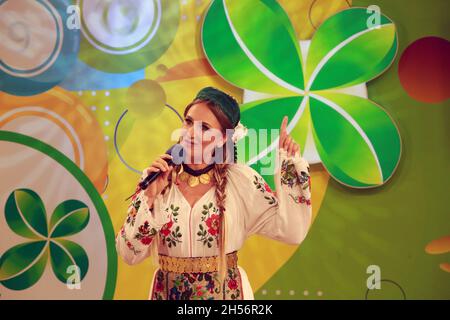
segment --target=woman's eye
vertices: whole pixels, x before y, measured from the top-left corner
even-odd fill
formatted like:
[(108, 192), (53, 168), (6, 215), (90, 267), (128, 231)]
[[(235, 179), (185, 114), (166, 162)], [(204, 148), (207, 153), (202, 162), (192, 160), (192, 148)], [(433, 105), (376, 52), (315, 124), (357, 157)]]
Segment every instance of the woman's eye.
[(210, 129), (206, 126), (202, 126), (202, 130), (205, 131), (209, 130)]

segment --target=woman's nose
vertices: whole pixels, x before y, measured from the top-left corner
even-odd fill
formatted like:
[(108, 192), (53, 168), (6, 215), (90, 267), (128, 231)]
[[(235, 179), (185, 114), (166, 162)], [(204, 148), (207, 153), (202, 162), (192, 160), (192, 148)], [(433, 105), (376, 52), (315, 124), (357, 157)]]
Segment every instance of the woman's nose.
[(186, 131), (187, 136), (189, 139), (193, 139), (194, 137), (195, 130), (194, 127), (195, 126), (191, 126), (187, 128), (187, 133)]

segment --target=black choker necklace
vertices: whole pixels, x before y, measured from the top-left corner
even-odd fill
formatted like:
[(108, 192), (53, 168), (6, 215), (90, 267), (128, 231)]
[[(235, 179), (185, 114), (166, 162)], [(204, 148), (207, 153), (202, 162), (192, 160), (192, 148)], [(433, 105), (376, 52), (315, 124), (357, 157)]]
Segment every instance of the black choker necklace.
[(214, 167), (214, 164), (211, 164), (207, 166), (204, 168), (197, 170), (195, 170), (189, 167), (187, 164), (183, 163), (182, 162), (183, 169), (185, 172), (192, 176), (194, 176), (196, 177), (208, 172), (209, 171)]

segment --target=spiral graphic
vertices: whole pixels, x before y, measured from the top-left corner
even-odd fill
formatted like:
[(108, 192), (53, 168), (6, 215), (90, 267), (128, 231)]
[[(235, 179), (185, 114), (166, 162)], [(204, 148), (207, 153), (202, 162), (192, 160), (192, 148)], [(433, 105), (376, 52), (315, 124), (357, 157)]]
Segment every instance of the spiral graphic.
[(0, 4), (0, 29), (2, 30), (0, 52), (0, 76), (4, 79), (0, 85), (0, 89), (11, 94), (26, 96), (43, 92), (55, 86), (65, 78), (74, 63), (79, 47), (79, 31), (66, 29), (65, 22), (68, 17), (66, 10), (70, 2), (66, 0), (56, 0), (51, 2), (46, 0), (19, 0), (11, 1), (2, 0)]
[(178, 27), (179, 11), (179, 1), (159, 0), (78, 0), (77, 3), (80, 9), (82, 39), (80, 59), (92, 67), (109, 73), (126, 73), (142, 69), (152, 63), (168, 48), (173, 39)]

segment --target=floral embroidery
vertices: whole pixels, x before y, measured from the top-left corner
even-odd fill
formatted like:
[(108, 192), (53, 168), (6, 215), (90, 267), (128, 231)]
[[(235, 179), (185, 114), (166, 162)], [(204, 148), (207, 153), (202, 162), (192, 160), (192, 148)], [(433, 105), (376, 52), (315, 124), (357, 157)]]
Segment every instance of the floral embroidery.
[(301, 171), (299, 177), (299, 181), (302, 186), (303, 191), (304, 190), (308, 188), (310, 188), (310, 175), (304, 171)]
[(307, 199), (303, 196), (295, 196), (291, 194), (288, 195), (294, 200), (294, 202), (299, 204), (300, 203), (306, 203), (306, 205), (311, 205), (311, 200), (309, 199)]
[(213, 214), (206, 220), (206, 224), (208, 227), (208, 233), (210, 233), (212, 235), (217, 235), (219, 230), (219, 222), (220, 224), (219, 215), (217, 214)]
[(140, 225), (136, 234), (134, 238), (138, 240), (143, 244), (145, 245), (149, 245), (153, 239), (154, 236), (157, 232), (155, 228), (151, 227), (150, 226), (148, 221), (145, 221), (144, 224)]
[(228, 276), (223, 286), (219, 281), (217, 272), (193, 273), (175, 273), (158, 270), (156, 274), (156, 278), (152, 295), (152, 299), (157, 300), (202, 300), (225, 299), (242, 299), (242, 292), (240, 276), (236, 268), (229, 268), (227, 272)]
[(289, 186), (291, 189), (295, 185), (301, 185), (304, 190), (309, 187), (310, 176), (309, 171), (309, 167), (307, 167), (308, 172), (302, 171), (298, 174), (294, 164), (288, 160), (283, 160), (281, 167), (281, 184)]
[(136, 199), (135, 197), (132, 201), (132, 204), (136, 211), (138, 211), (140, 207), (141, 203), (141, 199), (136, 197)]
[[(169, 209), (172, 210), (170, 214), (171, 218), (169, 222), (163, 225), (160, 231), (162, 237), (162, 241), (163, 245), (167, 244), (170, 249), (172, 246), (176, 247), (177, 243), (181, 243), (182, 234), (180, 231), (180, 226), (174, 224), (178, 222), (179, 206), (175, 206), (172, 204), (164, 210), (169, 213)], [(175, 229), (173, 231), (172, 229), (175, 225)]]
[(295, 166), (292, 162), (293, 161), (284, 160), (282, 161), (281, 170), (281, 184), (289, 186), (291, 189), (294, 185), (298, 185), (300, 183), (299, 179)]
[(218, 241), (220, 221), (220, 213), (218, 209), (214, 206), (211, 201), (208, 205), (204, 204), (202, 214), (201, 221), (202, 221), (199, 225), (199, 230), (197, 234), (200, 238), (196, 240), (203, 242), (203, 245), (207, 245), (209, 249), (212, 247), (212, 243), (214, 240)]
[(179, 212), (180, 207), (179, 206), (175, 206), (172, 204), (164, 210), (168, 213), (169, 213), (169, 208), (171, 211), (170, 215), (171, 215), (174, 222), (178, 222), (178, 218)]
[(125, 230), (123, 226), (120, 231), (120, 234), (121, 236), (124, 240), (129, 250), (133, 251), (134, 256), (135, 255), (137, 255), (142, 252), (141, 251), (136, 249), (132, 243), (130, 242), (126, 236)]
[(164, 237), (168, 237), (170, 235), (171, 229), (173, 225), (173, 220), (170, 220), (169, 222), (163, 225), (160, 231), (160, 232), (163, 236)]
[(177, 244), (182, 242), (183, 241), (179, 239), (182, 237), (179, 226), (176, 226), (175, 230), (170, 230), (173, 225), (173, 221), (171, 221), (165, 225), (166, 227), (163, 226), (162, 231), (162, 241), (163, 245), (167, 243), (167, 244), (170, 249), (173, 245), (175, 247)]
[(156, 300), (164, 300), (163, 293), (165, 288), (164, 281), (164, 273), (160, 270), (156, 273), (155, 278), (155, 282), (153, 290), (154, 294), (153, 295), (153, 299)]
[(213, 277), (213, 273), (184, 273), (176, 275), (176, 276), (173, 282), (173, 285), (169, 292), (169, 300), (210, 300), (214, 298), (210, 294), (216, 293), (216, 294), (220, 293), (220, 287), (215, 285), (217, 281), (217, 276)]
[(268, 202), (270, 205), (278, 203), (277, 202), (277, 200), (273, 193), (273, 192), (270, 187), (264, 180), (261, 176), (254, 175), (254, 180), (253, 182), (256, 187), (256, 189), (260, 190), (264, 195), (264, 198), (268, 200)]
[[(311, 190), (311, 177), (308, 173), (307, 180), (308, 178), (307, 183), (308, 184), (304, 184), (303, 189), (304, 189), (308, 188), (310, 192)], [(303, 175), (303, 172), (302, 173)]]
[(134, 208), (132, 208), (127, 217), (126, 223), (132, 225), (130, 226), (134, 226), (136, 218), (136, 211), (134, 211)]
[(132, 198), (131, 203), (129, 207), (128, 214), (126, 222), (132, 226), (134, 226), (136, 218), (136, 215), (141, 205), (141, 199), (136, 196), (138, 195), (134, 195)]
[(241, 293), (241, 291), (239, 287), (239, 281), (240, 281), (238, 272), (237, 272), (236, 268), (229, 268), (228, 271), (228, 278), (227, 285), (225, 289), (225, 293), (233, 300), (240, 299)]

